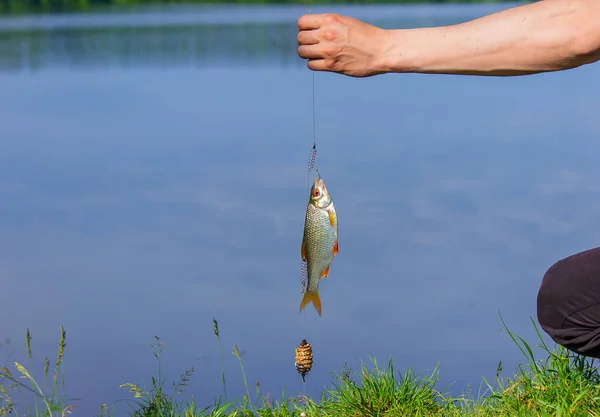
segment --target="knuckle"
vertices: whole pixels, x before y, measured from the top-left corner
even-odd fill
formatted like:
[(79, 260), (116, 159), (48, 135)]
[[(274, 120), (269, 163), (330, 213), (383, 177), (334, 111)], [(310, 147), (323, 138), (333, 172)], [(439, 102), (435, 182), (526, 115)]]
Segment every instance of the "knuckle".
[(332, 24), (336, 22), (337, 20), (337, 15), (329, 13), (323, 16), (323, 22), (327, 24)]
[(335, 38), (336, 40), (336, 33), (332, 30), (327, 30), (323, 32), (323, 38), (328, 41), (333, 41)]
[(338, 68), (338, 62), (332, 59), (328, 59), (330, 60), (325, 60), (323, 64), (325, 68), (326, 69), (330, 71), (336, 71)]
[(322, 51), (324, 56), (329, 57), (334, 57), (336, 56), (338, 52), (338, 48), (333, 46), (328, 46), (330, 47), (324, 47)]

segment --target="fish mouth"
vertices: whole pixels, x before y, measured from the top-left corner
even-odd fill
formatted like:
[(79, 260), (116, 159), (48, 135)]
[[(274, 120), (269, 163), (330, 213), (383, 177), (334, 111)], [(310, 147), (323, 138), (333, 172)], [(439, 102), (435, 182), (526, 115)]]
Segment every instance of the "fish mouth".
[[(314, 198), (318, 198), (320, 199), (326, 192), (326, 188), (324, 183), (322, 179), (317, 179), (315, 178), (313, 186), (311, 188), (311, 197)], [(319, 191), (317, 196), (316, 197), (315, 192)]]

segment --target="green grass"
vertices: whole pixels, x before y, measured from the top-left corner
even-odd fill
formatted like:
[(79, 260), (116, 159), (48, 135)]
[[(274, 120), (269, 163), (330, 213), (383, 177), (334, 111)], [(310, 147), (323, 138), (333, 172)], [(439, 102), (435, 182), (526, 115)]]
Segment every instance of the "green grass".
[[(530, 345), (520, 337), (511, 332), (502, 320), (506, 332), (525, 359), (509, 377), (502, 377), (502, 362), (497, 366), (495, 381), (482, 380), (483, 392), (474, 397), (470, 392), (454, 398), (446, 389), (438, 388), (438, 366), (429, 374), (418, 376), (409, 368), (401, 371), (395, 370), (391, 358), (385, 366), (380, 366), (375, 358), (371, 358), (369, 365), (363, 363), (357, 372), (347, 368), (335, 373), (332, 381), (332, 388), (326, 388), (316, 400), (302, 395), (287, 397), (284, 392), (278, 402), (261, 393), (258, 384), (252, 399), (238, 346), (233, 346), (233, 355), (238, 359), (246, 393), (243, 398), (228, 402), (226, 396), (226, 383), (218, 322), (214, 319), (213, 328), (221, 355), (222, 386), (223, 394), (212, 406), (201, 408), (192, 401), (181, 401), (178, 397), (194, 374), (194, 368), (184, 371), (178, 382), (168, 387), (161, 371), (163, 341), (157, 337), (151, 347), (158, 364), (158, 374), (151, 378), (149, 387), (133, 383), (125, 383), (120, 386), (127, 391), (131, 398), (117, 401), (111, 406), (101, 404), (98, 415), (104, 417), (115, 415), (115, 408), (125, 402), (128, 415), (138, 417), (202, 417), (206, 416), (253, 417), (329, 416), (333, 417), (446, 416), (600, 416), (600, 376), (593, 360), (573, 353), (560, 346), (547, 347), (535, 322), (531, 320), (537, 333), (542, 359), (537, 359)], [(0, 416), (37, 416), (53, 417), (78, 414), (75, 405), (60, 392), (64, 389), (63, 361), (66, 343), (65, 332), (61, 325), (56, 361), (53, 366), (48, 358), (43, 358), (41, 373), (43, 381), (38, 383), (30, 369), (34, 369), (33, 362), (26, 367), (16, 361), (12, 367), (0, 367)], [(32, 361), (31, 336), (28, 329), (25, 337), (28, 356)], [(15, 404), (16, 398), (27, 405), (17, 412)]]

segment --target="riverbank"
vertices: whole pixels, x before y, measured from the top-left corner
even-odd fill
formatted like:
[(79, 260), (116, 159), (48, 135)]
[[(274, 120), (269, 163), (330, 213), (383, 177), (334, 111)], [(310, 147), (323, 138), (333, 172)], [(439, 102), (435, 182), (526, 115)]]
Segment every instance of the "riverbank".
[[(469, 392), (455, 398), (437, 386), (438, 374), (437, 368), (427, 375), (418, 376), (409, 368), (402, 371), (396, 370), (391, 359), (382, 366), (374, 357), (369, 364), (363, 363), (360, 370), (344, 369), (336, 373), (332, 382), (333, 388), (324, 390), (320, 398), (288, 397), (284, 393), (279, 401), (263, 395), (257, 386), (254, 395), (250, 394), (241, 356), (235, 344), (233, 351), (239, 362), (246, 391), (244, 398), (234, 401), (227, 401), (226, 378), (222, 373), (223, 397), (212, 406), (205, 408), (193, 403), (177, 401), (177, 396), (193, 376), (193, 368), (184, 372), (180, 380), (167, 389), (160, 374), (152, 379), (152, 386), (148, 388), (132, 383), (123, 383), (120, 388), (128, 390), (132, 396), (128, 415), (138, 417), (179, 416), (183, 417), (220, 416), (238, 417), (249, 416), (294, 417), (304, 415), (308, 417), (317, 416), (345, 417), (366, 416), (533, 416), (546, 415), (595, 416), (600, 408), (600, 377), (594, 361), (572, 353), (559, 346), (550, 347), (544, 343), (539, 329), (532, 320), (538, 335), (542, 359), (537, 358), (531, 345), (510, 331), (503, 322), (506, 332), (525, 359), (515, 372), (508, 377), (502, 376), (502, 362), (498, 364), (495, 381), (483, 380), (483, 390), (476, 396)], [(62, 416), (66, 410), (77, 416), (76, 408), (61, 398), (64, 379), (62, 364), (66, 342), (65, 331), (62, 326), (55, 364), (45, 357), (43, 364), (45, 385), (39, 381), (21, 364), (15, 363), (13, 368), (0, 368), (0, 416), (17, 415), (13, 402), (14, 395), (23, 392), (29, 397), (33, 394), (38, 401), (27, 405), (31, 416)], [(123, 415), (123, 408), (115, 412), (115, 405), (102, 404), (99, 415), (103, 417)], [(157, 337), (152, 350), (160, 365), (163, 342)], [(25, 344), (31, 359), (31, 337), (27, 329)], [(221, 348), (218, 323), (214, 321), (213, 331)]]

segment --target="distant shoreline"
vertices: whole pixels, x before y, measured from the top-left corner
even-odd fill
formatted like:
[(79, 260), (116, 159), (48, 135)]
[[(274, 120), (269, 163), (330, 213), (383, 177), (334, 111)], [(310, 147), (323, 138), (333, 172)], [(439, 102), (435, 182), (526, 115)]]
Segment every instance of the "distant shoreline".
[(341, 5), (370, 5), (380, 4), (384, 5), (405, 4), (479, 4), (502, 3), (514, 3), (506, 0), (398, 0), (312, 0), (290, 0), (198, 0), (25, 0), (0, 0), (0, 15), (39, 14), (69, 12), (94, 12), (116, 7), (125, 9), (136, 6), (187, 5), (303, 5), (311, 4), (320, 5), (334, 4)]

